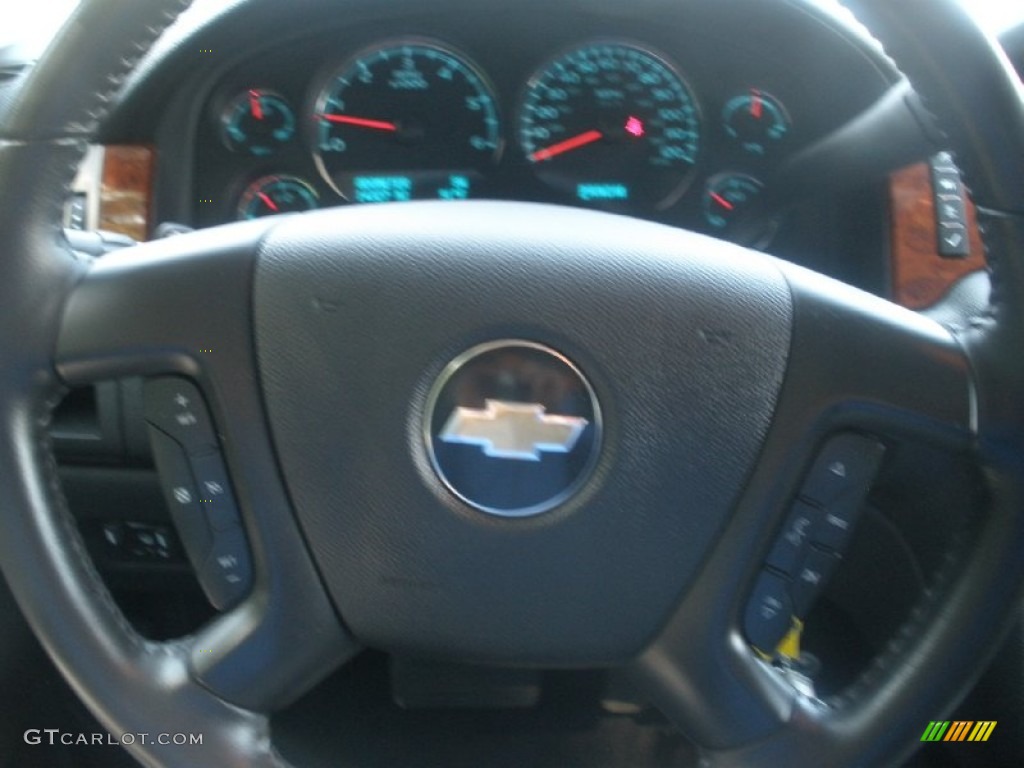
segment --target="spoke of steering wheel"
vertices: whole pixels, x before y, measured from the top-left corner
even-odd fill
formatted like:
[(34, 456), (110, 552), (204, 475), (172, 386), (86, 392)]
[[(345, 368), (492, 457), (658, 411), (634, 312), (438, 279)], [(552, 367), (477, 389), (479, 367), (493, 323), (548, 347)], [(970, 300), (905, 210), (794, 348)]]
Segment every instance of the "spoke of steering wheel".
[(59, 374), (72, 386), (111, 377), (175, 373), (192, 377), (201, 387), (212, 407), (241, 506), (256, 565), (255, 587), (249, 598), (193, 638), (192, 668), (197, 679), (217, 694), (238, 705), (261, 711), (276, 708), (300, 695), (314, 680), (349, 656), (356, 648), (339, 626), (288, 511), (290, 505), (279, 481), (258, 391), (250, 318), (251, 286), (255, 244), (268, 226), (265, 220), (233, 228), (171, 238), (107, 257), (96, 263), (68, 300), (55, 360)]

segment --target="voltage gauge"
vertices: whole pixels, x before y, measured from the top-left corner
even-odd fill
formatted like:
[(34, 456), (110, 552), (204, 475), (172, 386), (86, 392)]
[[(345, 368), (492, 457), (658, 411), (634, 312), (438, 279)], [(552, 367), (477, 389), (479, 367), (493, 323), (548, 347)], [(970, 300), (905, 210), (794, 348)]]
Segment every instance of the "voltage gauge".
[(709, 224), (717, 230), (727, 230), (743, 211), (749, 207), (760, 194), (763, 186), (760, 181), (749, 175), (737, 173), (723, 173), (711, 178), (707, 184), (704, 203), (705, 217)]
[(705, 187), (703, 205), (704, 216), (715, 235), (752, 247), (765, 247), (775, 231), (775, 222), (757, 209), (764, 187), (763, 183), (756, 178), (747, 174), (734, 172), (725, 172), (711, 177)]

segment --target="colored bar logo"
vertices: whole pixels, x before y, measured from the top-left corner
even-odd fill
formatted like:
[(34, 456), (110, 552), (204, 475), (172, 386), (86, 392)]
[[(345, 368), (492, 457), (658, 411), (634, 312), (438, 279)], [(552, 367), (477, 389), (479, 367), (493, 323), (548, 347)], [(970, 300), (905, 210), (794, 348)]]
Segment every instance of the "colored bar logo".
[(931, 721), (920, 738), (922, 742), (954, 741), (959, 742), (968, 741), (981, 742), (988, 741), (998, 721)]

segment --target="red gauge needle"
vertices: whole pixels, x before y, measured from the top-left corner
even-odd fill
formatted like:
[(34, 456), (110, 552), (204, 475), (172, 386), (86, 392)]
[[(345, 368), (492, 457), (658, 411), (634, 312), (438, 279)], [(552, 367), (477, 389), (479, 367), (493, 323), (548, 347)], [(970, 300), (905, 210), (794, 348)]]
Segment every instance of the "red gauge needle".
[(536, 151), (529, 156), (530, 160), (536, 162), (547, 160), (559, 155), (587, 145), (600, 140), (604, 137), (601, 131), (595, 130), (590, 130), (546, 148)]
[(249, 100), (251, 112), (254, 118), (261, 121), (264, 119), (264, 113), (262, 107), (259, 93), (254, 90), (249, 90)]
[(714, 201), (727, 210), (731, 211), (735, 209), (735, 206), (726, 199), (719, 194), (712, 192), (711, 197)]
[(757, 120), (761, 119), (763, 112), (763, 98), (758, 90), (752, 90), (750, 95), (752, 95), (750, 112), (752, 117)]
[(276, 213), (280, 211), (279, 207), (275, 203), (268, 195), (263, 192), (259, 192), (258, 196), (264, 204), (274, 212)]
[(351, 125), (371, 129), (393, 132), (399, 131), (396, 123), (344, 115), (336, 115), (320, 114), (320, 118), (329, 122)]

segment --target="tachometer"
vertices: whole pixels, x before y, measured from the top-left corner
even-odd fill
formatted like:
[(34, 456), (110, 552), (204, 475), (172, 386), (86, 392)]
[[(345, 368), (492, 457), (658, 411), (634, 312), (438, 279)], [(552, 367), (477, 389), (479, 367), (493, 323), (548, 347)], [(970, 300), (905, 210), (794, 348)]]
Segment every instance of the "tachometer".
[(546, 64), (530, 79), (520, 112), (518, 131), (520, 147), (542, 180), (582, 202), (615, 208), (633, 205), (663, 209), (675, 202), (692, 179), (700, 144), (700, 118), (696, 99), (678, 72), (662, 58), (636, 45), (616, 42), (591, 44), (571, 50)]
[(314, 119), (315, 162), (325, 180), (344, 197), (357, 203), (449, 196), (468, 197), (481, 172), (497, 159), (503, 146), (496, 101), (484, 76), (467, 58), (437, 44), (417, 40), (387, 42), (358, 55), (333, 75), (316, 99)]

